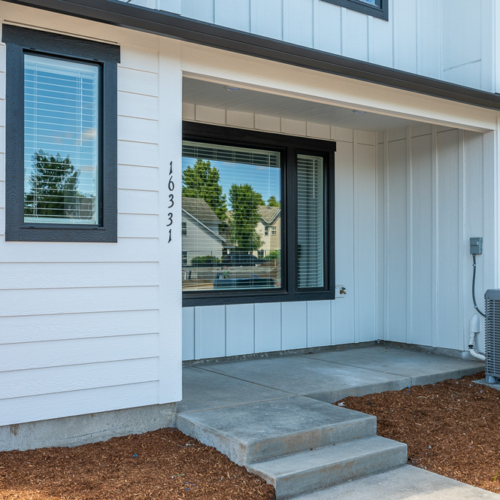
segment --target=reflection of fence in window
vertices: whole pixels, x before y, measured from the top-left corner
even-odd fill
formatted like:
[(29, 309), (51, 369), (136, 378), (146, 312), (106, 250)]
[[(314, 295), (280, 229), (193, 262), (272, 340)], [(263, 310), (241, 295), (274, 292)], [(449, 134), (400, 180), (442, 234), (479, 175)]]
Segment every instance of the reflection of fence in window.
[(228, 255), (220, 260), (210, 259), (210, 256), (202, 257), (193, 256), (190, 252), (182, 251), (183, 266), (182, 270), (183, 290), (190, 291), (209, 290), (227, 288), (236, 289), (259, 288), (276, 288), (281, 286), (281, 267), (280, 254), (276, 252), (267, 253), (261, 250), (258, 257), (246, 254), (236, 254)]
[(185, 141), (183, 145), (183, 253), (183, 290), (272, 288), (281, 286), (281, 261), (280, 257), (281, 241), (277, 222), (280, 217), (281, 181), (280, 156), (277, 152), (200, 143)]

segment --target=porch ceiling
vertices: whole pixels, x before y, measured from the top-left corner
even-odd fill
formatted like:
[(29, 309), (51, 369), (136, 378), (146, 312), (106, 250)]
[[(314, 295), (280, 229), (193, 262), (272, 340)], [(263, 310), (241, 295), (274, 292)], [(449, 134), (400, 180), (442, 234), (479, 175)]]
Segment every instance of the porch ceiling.
[(348, 108), (314, 102), (252, 90), (242, 89), (235, 91), (229, 91), (226, 85), (184, 77), (183, 82), (183, 102), (192, 104), (237, 111), (260, 114), (311, 122), (319, 124), (358, 130), (377, 132), (395, 128), (421, 124), (422, 122), (367, 112), (360, 113)]

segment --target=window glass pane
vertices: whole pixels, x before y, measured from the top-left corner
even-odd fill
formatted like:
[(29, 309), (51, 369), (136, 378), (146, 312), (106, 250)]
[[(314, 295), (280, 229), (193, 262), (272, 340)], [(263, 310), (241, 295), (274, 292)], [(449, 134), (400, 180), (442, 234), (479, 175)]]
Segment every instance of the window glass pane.
[(297, 198), (298, 210), (298, 246), (297, 250), (298, 266), (298, 288), (318, 288), (324, 286), (324, 175), (323, 158), (305, 155), (297, 155), (297, 176), (298, 194)]
[(30, 223), (98, 224), (98, 99), (99, 67), (94, 65), (26, 54), (24, 80), (25, 86), (24, 203), (24, 221)]
[(271, 151), (215, 145), (183, 141), (182, 221), (183, 225), (182, 247), (185, 257), (183, 264), (183, 291), (227, 291), (233, 289), (273, 289), (281, 287), (281, 180), (280, 153)]

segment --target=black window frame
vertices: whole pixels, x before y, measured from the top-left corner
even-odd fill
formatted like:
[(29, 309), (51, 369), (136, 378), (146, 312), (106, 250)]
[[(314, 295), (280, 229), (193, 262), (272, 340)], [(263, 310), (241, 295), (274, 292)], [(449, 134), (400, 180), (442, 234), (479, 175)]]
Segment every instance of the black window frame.
[[(120, 47), (49, 32), (40, 31), (4, 24), (2, 28), (2, 40), (6, 45), (7, 58), (6, 93), (6, 176), (5, 241), (76, 242), (117, 242), (117, 65), (120, 61)], [(24, 217), (24, 57), (26, 53), (52, 58), (99, 65), (100, 69), (99, 136), (99, 224), (95, 225), (58, 224), (54, 223), (25, 223)]]
[[(215, 305), (324, 300), (335, 300), (335, 160), (336, 142), (330, 141), (297, 137), (189, 122), (183, 122), (183, 140), (230, 146), (263, 149), (280, 152), (282, 193), (281, 206), (281, 242), (282, 289), (260, 289), (217, 291), (183, 291), (183, 307)], [(298, 289), (297, 284), (298, 271), (297, 248), (297, 177), (294, 167), (296, 154), (309, 154), (324, 157), (325, 193), (325, 236), (324, 240), (325, 250), (325, 286), (320, 289)]]
[(387, 21), (389, 20), (389, 0), (376, 0), (378, 5), (371, 5), (368, 3), (361, 0), (320, 0), (322, 1), (342, 7), (352, 10), (356, 11), (363, 14)]

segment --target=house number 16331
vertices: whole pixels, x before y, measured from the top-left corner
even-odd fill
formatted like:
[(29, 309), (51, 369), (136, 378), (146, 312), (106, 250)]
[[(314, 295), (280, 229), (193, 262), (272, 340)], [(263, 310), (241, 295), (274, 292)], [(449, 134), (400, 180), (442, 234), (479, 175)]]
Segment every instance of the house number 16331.
[[(174, 207), (175, 202), (174, 201), (174, 196), (173, 192), (175, 186), (173, 180), (173, 163), (171, 160), (170, 165), (168, 188), (170, 192), (169, 197), (169, 204), (168, 208), (170, 209)], [(172, 226), (173, 222), (173, 213), (169, 211), (168, 216), (168, 220), (167, 227)], [(172, 242), (172, 230), (170, 227), (169, 232), (169, 236), (168, 243)]]

